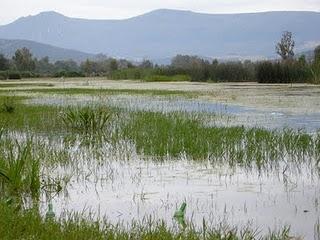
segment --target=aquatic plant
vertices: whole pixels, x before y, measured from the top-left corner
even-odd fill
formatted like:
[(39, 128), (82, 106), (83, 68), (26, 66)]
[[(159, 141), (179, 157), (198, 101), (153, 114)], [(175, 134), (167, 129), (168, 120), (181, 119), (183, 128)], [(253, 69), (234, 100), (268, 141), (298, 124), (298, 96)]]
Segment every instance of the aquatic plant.
[[(265, 236), (258, 236), (257, 231), (246, 227), (241, 228), (229, 227), (222, 224), (206, 228), (205, 235), (202, 229), (198, 229), (191, 225), (182, 231), (167, 226), (163, 221), (147, 220), (140, 222), (133, 222), (127, 226), (119, 224), (114, 225), (105, 220), (94, 220), (90, 218), (85, 218), (78, 214), (67, 214), (67, 216), (58, 220), (44, 221), (42, 217), (36, 209), (31, 210), (21, 213), (16, 211), (11, 207), (4, 203), (0, 202), (0, 234), (2, 239), (44, 239), (79, 240), (84, 239), (133, 240), (177, 240), (181, 239), (200, 240), (219, 240), (223, 239), (236, 240), (244, 239), (287, 240), (291, 239), (288, 234), (282, 234), (282, 231), (268, 234)], [(286, 227), (283, 231), (286, 232)]]
[(291, 163), (308, 162), (313, 162), (319, 155), (319, 137), (300, 131), (295, 131), (290, 129), (276, 130), (269, 130), (261, 128), (230, 127), (204, 126), (201, 119), (196, 116), (186, 116), (180, 113), (168, 113), (168, 114), (149, 112), (134, 112), (126, 125), (120, 130), (123, 138), (129, 139), (135, 143), (138, 152), (150, 156), (155, 156), (160, 159), (169, 157), (176, 158), (184, 154), (189, 158), (195, 160), (211, 161), (213, 164), (218, 163), (227, 163), (231, 166), (240, 166), (249, 167), (256, 166), (261, 170), (262, 168), (275, 167), (281, 162)]
[(90, 134), (98, 133), (104, 131), (107, 124), (110, 119), (111, 115), (107, 108), (103, 107), (98, 107), (92, 108), (94, 107), (85, 106), (87, 107), (70, 107), (65, 110), (61, 115), (61, 119), (67, 129), (71, 129), (81, 133)]
[(13, 113), (16, 109), (16, 102), (13, 96), (6, 96), (2, 101), (1, 105), (0, 112), (5, 113)]
[(40, 188), (40, 164), (39, 159), (34, 156), (32, 150), (32, 142), (28, 141), (25, 143), (19, 143), (16, 141), (10, 141), (6, 143), (6, 152), (0, 154), (0, 191), (2, 194), (2, 196), (20, 196), (25, 194), (29, 194), (33, 197), (37, 196), (39, 192)]

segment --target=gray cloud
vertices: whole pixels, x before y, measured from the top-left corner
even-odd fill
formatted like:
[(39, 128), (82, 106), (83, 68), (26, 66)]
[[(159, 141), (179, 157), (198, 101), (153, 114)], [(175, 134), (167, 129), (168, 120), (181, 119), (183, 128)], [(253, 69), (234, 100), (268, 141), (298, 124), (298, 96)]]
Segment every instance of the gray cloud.
[(166, 8), (188, 10), (211, 13), (227, 13), (250, 12), (272, 11), (285, 10), (295, 10), (320, 11), (320, 0), (270, 0), (266, 1), (250, 0), (162, 0), (76, 0), (1, 0), (0, 7), (1, 11), (0, 20), (0, 24), (6, 24), (22, 16), (33, 15), (43, 11), (49, 11), (53, 10), (72, 17), (76, 17), (96, 19), (118, 19), (132, 17), (155, 9)]

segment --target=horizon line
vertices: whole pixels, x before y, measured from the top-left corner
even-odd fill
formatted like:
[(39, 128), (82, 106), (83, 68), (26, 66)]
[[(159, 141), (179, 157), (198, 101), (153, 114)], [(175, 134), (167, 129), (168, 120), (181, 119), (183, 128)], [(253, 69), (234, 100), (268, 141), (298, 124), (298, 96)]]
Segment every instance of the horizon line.
[(128, 20), (146, 15), (147, 15), (154, 12), (161, 11), (166, 11), (187, 12), (195, 14), (212, 15), (233, 15), (254, 14), (272, 13), (283, 12), (292, 13), (296, 12), (315, 13), (320, 13), (320, 11), (302, 10), (275, 10), (265, 11), (267, 10), (252, 12), (240, 12), (218, 13), (214, 13), (197, 11), (189, 10), (178, 9), (168, 8), (160, 8), (158, 9), (150, 10), (140, 14), (135, 15), (131, 17), (117, 18), (87, 18), (84, 16), (71, 16), (60, 12), (55, 10), (47, 10), (41, 11), (35, 14), (31, 14), (24, 16), (17, 17), (17, 18), (8, 23), (2, 24), (0, 24), (0, 26), (3, 26), (8, 25), (17, 21), (20, 19), (37, 16), (41, 14), (48, 13), (54, 13), (58, 15), (60, 15), (67, 18), (74, 19), (90, 20), (95, 21), (119, 21)]

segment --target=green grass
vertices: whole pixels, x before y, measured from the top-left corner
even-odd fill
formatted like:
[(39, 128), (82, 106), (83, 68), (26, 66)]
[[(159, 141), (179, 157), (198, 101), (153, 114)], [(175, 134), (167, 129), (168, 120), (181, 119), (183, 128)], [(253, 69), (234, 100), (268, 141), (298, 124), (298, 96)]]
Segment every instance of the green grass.
[[(308, 162), (312, 159), (319, 161), (320, 151), (320, 140), (319, 133), (314, 136), (301, 131), (294, 131), (289, 129), (277, 130), (272, 131), (260, 128), (228, 127), (209, 127), (203, 126), (207, 119), (200, 114), (193, 115), (178, 113), (168, 113), (170, 114), (147, 112), (129, 112), (111, 107), (107, 112), (104, 107), (93, 105), (74, 108), (37, 105), (28, 105), (21, 103), (22, 97), (16, 97), (15, 106), (15, 111), (11, 113), (0, 112), (0, 125), (11, 130), (49, 135), (62, 134), (67, 133), (71, 134), (90, 131), (99, 132), (104, 128), (108, 128), (108, 137), (114, 142), (120, 141), (124, 139), (133, 141), (137, 149), (138, 153), (158, 158), (171, 157), (175, 158), (184, 154), (189, 158), (195, 160), (209, 160), (213, 163), (225, 162), (233, 166), (237, 165), (250, 167), (254, 164), (260, 168), (272, 166), (286, 159), (294, 163)], [(109, 118), (111, 113), (120, 117)], [(6, 96), (1, 96), (0, 101), (5, 101)]]
[[(14, 99), (14, 111), (10, 112), (6, 111), (0, 111), (0, 127), (5, 127), (6, 129), (27, 132), (36, 132), (49, 133), (57, 129), (62, 129), (63, 124), (57, 120), (61, 109), (58, 107), (34, 105), (28, 105), (21, 102), (27, 98), (25, 97), (15, 96), (9, 98)], [(8, 103), (6, 103), (8, 96), (0, 96), (0, 107)]]
[(104, 132), (109, 121), (111, 117), (111, 112), (105, 107), (93, 107), (88, 106), (84, 107), (69, 107), (61, 113), (61, 120), (65, 125), (67, 129), (71, 129), (77, 132), (88, 134), (95, 134)]
[(302, 161), (310, 161), (316, 159), (320, 156), (319, 133), (315, 136), (305, 133), (288, 129), (272, 131), (260, 128), (253, 128), (249, 129), (242, 127), (206, 127), (202, 125), (203, 119), (196, 116), (192, 117), (187, 117), (179, 113), (171, 113), (167, 114), (147, 112), (137, 112), (132, 114), (128, 124), (122, 130), (123, 137), (133, 141), (139, 153), (150, 156), (155, 156), (159, 158), (170, 157), (178, 157), (184, 153), (188, 158), (195, 160), (209, 160), (213, 163), (227, 163), (232, 166), (238, 165), (248, 167), (250, 167), (255, 164), (260, 169), (266, 167), (273, 166), (286, 159), (298, 164)]
[(210, 228), (197, 229), (192, 226), (188, 226), (185, 230), (179, 230), (168, 227), (164, 222), (148, 220), (142, 223), (133, 222), (130, 226), (124, 227), (120, 225), (114, 225), (104, 221), (95, 221), (91, 219), (85, 219), (78, 215), (69, 216), (65, 219), (45, 221), (39, 214), (37, 210), (21, 211), (17, 211), (6, 204), (0, 201), (0, 233), (1, 239), (7, 240), (16, 239), (20, 239), (77, 240), (86, 240), (90, 239), (95, 240), (101, 239), (110, 240), (178, 240), (182, 239), (191, 240), (232, 240), (249, 239), (282, 240), (291, 239), (289, 236), (289, 229), (285, 228), (278, 232), (274, 232), (264, 236), (260, 236), (256, 230), (252, 230), (248, 227), (241, 229), (232, 228), (221, 225)]
[(3, 200), (7, 201), (19, 208), (23, 205), (24, 200), (28, 198), (32, 200), (36, 198), (36, 202), (39, 196), (41, 184), (40, 183), (40, 160), (33, 154), (32, 143), (30, 140), (25, 143), (19, 143), (16, 141), (5, 140), (1, 140), (0, 169), (0, 201)]

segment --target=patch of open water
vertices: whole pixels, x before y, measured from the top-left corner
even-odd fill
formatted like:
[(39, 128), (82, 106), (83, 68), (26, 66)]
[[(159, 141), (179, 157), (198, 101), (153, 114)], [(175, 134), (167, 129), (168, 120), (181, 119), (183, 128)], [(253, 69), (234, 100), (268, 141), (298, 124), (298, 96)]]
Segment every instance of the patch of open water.
[(246, 127), (262, 127), (272, 129), (292, 128), (293, 129), (302, 129), (310, 133), (314, 133), (320, 129), (320, 112), (301, 114), (295, 114), (278, 111), (276, 108), (274, 111), (260, 110), (255, 108), (215, 102), (193, 99), (188, 99), (173, 97), (158, 97), (126, 95), (118, 95), (114, 96), (103, 97), (83, 96), (56, 96), (45, 98), (36, 98), (31, 100), (30, 103), (34, 104), (57, 105), (73, 105), (94, 104), (96, 103), (119, 107), (134, 111), (142, 111), (171, 112), (179, 112), (213, 114), (220, 117), (212, 124), (224, 126), (231, 126), (242, 125)]
[(209, 165), (192, 163), (186, 160), (158, 163), (142, 160), (132, 160), (124, 162), (105, 159), (108, 164), (95, 172), (95, 176), (89, 177), (84, 182), (75, 177), (71, 179), (71, 184), (68, 188), (67, 196), (54, 197), (53, 203), (58, 215), (65, 211), (71, 211), (88, 213), (92, 212), (99, 216), (103, 216), (116, 225), (120, 222), (129, 224), (134, 220), (142, 221), (144, 217), (150, 216), (156, 219), (163, 219), (170, 225), (174, 225), (173, 213), (184, 200), (187, 204), (186, 220), (200, 227), (204, 218), (209, 225), (223, 222), (240, 227), (245, 226), (250, 222), (252, 227), (260, 230), (265, 233), (270, 229), (276, 229), (281, 226), (290, 225), (294, 235), (303, 236), (307, 239), (311, 239), (316, 234), (315, 227), (319, 220), (320, 183), (318, 178), (305, 169), (298, 175), (294, 174), (287, 176), (272, 173), (262, 176), (255, 172), (249, 172), (239, 169), (232, 173), (227, 167), (220, 167), (216, 168)]

